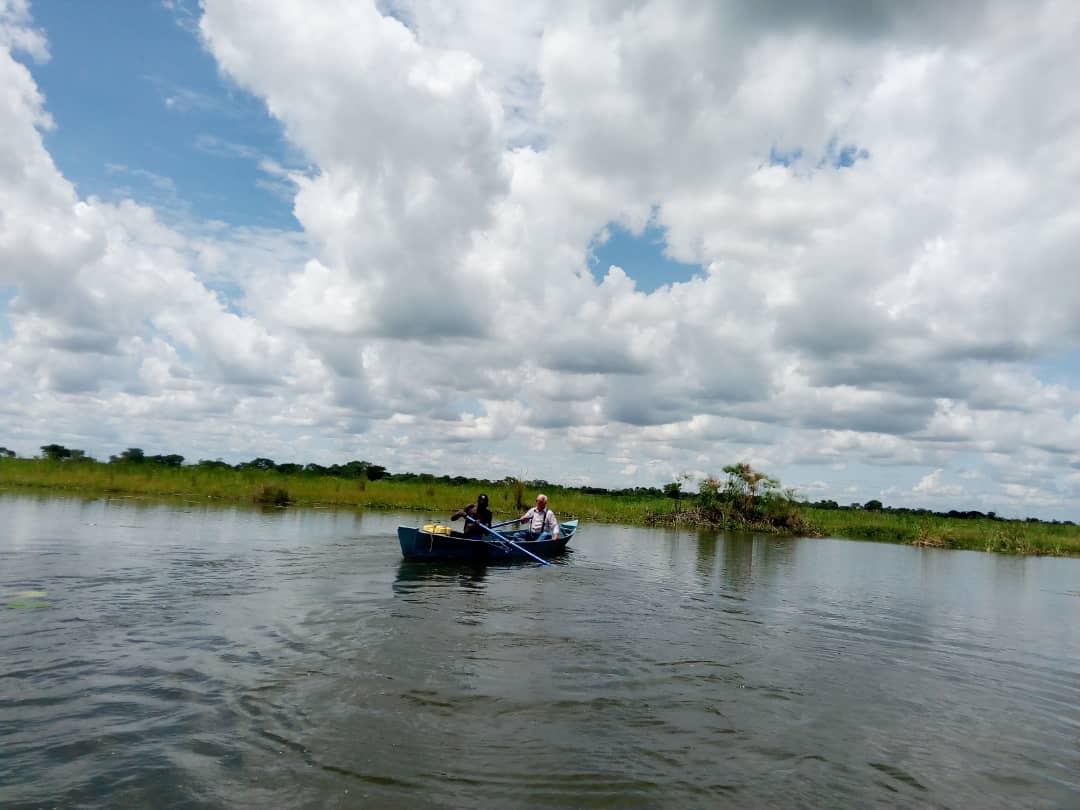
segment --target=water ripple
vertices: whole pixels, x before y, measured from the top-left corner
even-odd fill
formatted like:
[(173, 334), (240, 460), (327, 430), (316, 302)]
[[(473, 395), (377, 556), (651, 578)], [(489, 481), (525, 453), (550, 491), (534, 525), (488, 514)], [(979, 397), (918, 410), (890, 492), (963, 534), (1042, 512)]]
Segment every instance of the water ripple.
[(526, 564), (496, 566), (418, 565), (400, 560), (393, 534), (398, 517), (315, 512), (251, 512), (0, 498), (19, 534), (0, 532), (0, 597), (33, 592), (42, 609), (9, 608), (0, 629), (0, 766), (4, 810), (49, 806), (229, 808), (368, 806), (449, 807), (1053, 807), (1080, 806), (1080, 641), (1075, 634), (1077, 561), (1001, 561), (992, 555), (936, 555), (872, 544), (723, 537), (597, 526), (585, 529), (555, 570)]

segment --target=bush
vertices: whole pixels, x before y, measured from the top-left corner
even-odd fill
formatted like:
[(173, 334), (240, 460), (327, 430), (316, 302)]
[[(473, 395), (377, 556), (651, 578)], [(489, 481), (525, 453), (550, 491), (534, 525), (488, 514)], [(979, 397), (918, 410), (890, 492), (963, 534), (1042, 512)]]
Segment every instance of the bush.
[[(678, 507), (669, 512), (646, 511), (645, 518), (647, 524), (681, 524), (796, 533), (815, 535), (820, 533), (804, 516), (792, 490), (781, 490), (779, 481), (753, 469), (748, 463), (725, 466), (726, 479), (710, 476), (701, 481), (693, 505)], [(676, 488), (678, 483), (665, 486), (665, 493), (671, 497), (669, 488)]]
[(258, 489), (253, 497), (254, 502), (267, 505), (282, 506), (287, 505), (292, 501), (287, 490), (281, 487), (270, 485), (263, 485)]

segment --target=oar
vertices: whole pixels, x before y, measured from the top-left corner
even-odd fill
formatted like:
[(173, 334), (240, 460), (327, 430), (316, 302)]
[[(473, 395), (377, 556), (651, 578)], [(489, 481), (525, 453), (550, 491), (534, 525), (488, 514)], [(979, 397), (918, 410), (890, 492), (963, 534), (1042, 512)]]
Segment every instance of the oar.
[(472, 522), (499, 539), (538, 561), (543, 565), (552, 566), (553, 564), (535, 554), (491, 528), (483, 524), (467, 515), (464, 515), (465, 520)]
[(489, 528), (497, 528), (511, 524), (520, 522), (518, 518), (512, 519), (495, 524), (494, 524)]

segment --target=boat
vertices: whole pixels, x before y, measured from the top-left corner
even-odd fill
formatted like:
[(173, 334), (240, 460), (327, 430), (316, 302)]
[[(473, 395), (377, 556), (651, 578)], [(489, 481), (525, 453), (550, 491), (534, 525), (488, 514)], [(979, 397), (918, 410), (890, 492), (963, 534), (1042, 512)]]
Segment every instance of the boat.
[[(502, 562), (531, 559), (529, 555), (510, 544), (502, 542), (491, 534), (487, 539), (480, 537), (469, 537), (442, 524), (429, 524), (421, 527), (398, 526), (398, 537), (403, 557), (407, 559), (424, 560), (456, 560), (486, 562)], [(577, 520), (560, 523), (560, 539), (554, 540), (514, 541), (520, 547), (543, 559), (547, 559), (564, 553), (578, 526)], [(502, 535), (513, 540), (513, 533)]]

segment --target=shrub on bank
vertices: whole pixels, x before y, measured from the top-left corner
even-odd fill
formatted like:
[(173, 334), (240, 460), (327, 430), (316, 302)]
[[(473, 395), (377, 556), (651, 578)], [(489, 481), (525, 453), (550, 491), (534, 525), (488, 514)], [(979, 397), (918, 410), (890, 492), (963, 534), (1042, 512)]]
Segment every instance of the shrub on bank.
[(266, 505), (283, 506), (288, 505), (291, 501), (288, 491), (282, 487), (273, 485), (265, 484), (258, 488), (253, 498), (254, 502)]
[(701, 482), (697, 496), (689, 503), (677, 501), (677, 506), (672, 510), (646, 513), (645, 523), (744, 529), (748, 530), (808, 534), (817, 533), (804, 516), (791, 490), (782, 490), (779, 480), (753, 469), (747, 462), (723, 467), (726, 479), (710, 476)]

